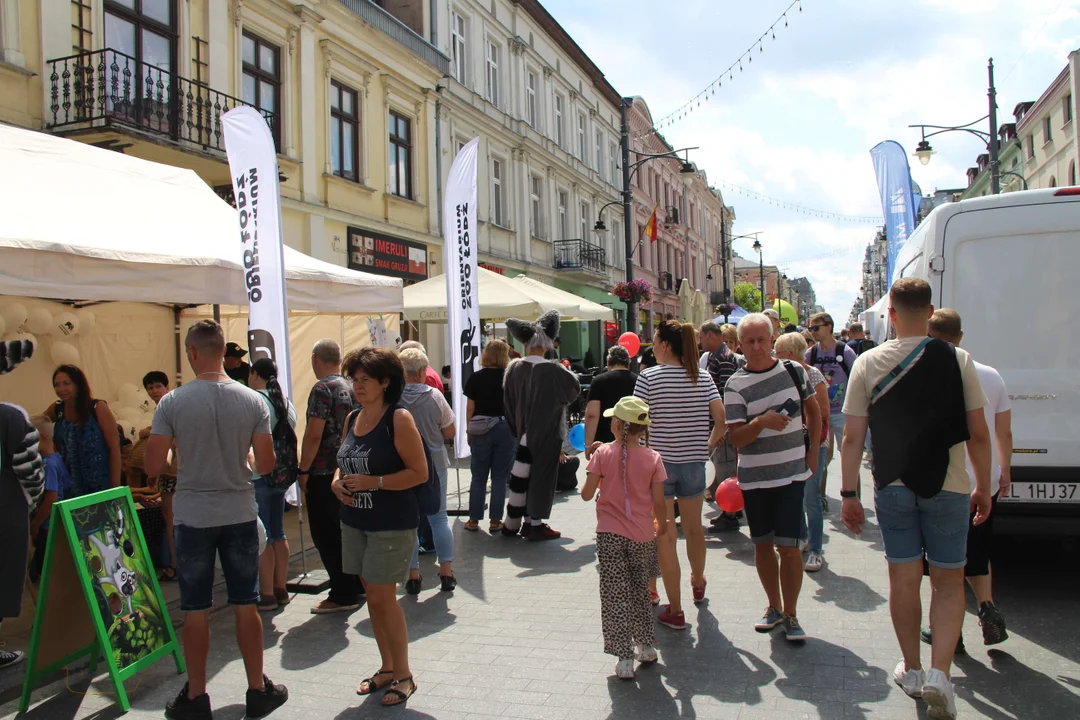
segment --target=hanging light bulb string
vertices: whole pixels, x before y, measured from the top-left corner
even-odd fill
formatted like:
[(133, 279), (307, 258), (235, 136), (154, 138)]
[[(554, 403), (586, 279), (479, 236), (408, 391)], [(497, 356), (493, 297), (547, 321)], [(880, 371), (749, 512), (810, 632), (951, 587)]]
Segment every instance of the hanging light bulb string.
[(744, 70), (743, 64), (752, 65), (755, 48), (762, 55), (765, 38), (776, 40), (776, 29), (789, 27), (787, 15), (797, 9), (798, 14), (802, 12), (802, 0), (793, 0), (776, 20), (725, 70), (704, 89), (696, 95), (689, 101), (667, 115), (654, 122), (652, 127), (634, 138), (639, 139), (664, 127), (669, 127), (673, 124), (692, 112), (695, 108), (699, 108), (702, 101), (708, 102), (710, 96), (715, 95), (717, 89), (722, 87), (725, 75), (730, 83), (734, 80), (734, 73), (737, 69), (741, 74)]
[(825, 219), (830, 219), (845, 222), (880, 225), (884, 222), (882, 216), (856, 215), (851, 215), (816, 209), (765, 195), (756, 191), (726, 182), (722, 181), (717, 184), (725, 189), (770, 205), (802, 214)]

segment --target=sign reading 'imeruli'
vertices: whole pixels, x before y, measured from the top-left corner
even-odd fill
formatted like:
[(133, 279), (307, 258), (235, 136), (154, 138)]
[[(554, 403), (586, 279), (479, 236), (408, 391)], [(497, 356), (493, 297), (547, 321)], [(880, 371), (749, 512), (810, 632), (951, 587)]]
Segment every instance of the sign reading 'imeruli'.
[(243, 105), (221, 116), (239, 223), (244, 282), (249, 302), (248, 347), (252, 361), (268, 357), (277, 363), (279, 382), (285, 395), (291, 398), (291, 381), (283, 243), (281, 231), (280, 192), (275, 144), (267, 122), (256, 109)]
[[(450, 170), (444, 202), (444, 265), (446, 272), (449, 336), (451, 340), (451, 367), (452, 401), (457, 428), (467, 427), (464, 386), (477, 367), (480, 354), (480, 328), (477, 257), (474, 239), (476, 224), (478, 138), (474, 138), (458, 152)], [(455, 457), (467, 457), (470, 452), (466, 433), (462, 432), (455, 437)]]

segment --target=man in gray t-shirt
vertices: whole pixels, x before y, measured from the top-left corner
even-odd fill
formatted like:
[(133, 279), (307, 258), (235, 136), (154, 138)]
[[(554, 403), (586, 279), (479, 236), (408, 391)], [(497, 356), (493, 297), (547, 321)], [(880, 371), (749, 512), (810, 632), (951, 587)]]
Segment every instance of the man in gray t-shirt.
[[(275, 462), (267, 404), (257, 393), (230, 379), (223, 367), (225, 344), (222, 328), (215, 321), (203, 320), (190, 327), (185, 342), (188, 360), (197, 378), (162, 398), (155, 413), (145, 456), (145, 470), (150, 477), (161, 475), (167, 468), (169, 450), (175, 441), (179, 462), (174, 508), (176, 563), (182, 609), (185, 613), (184, 648), (189, 680), (177, 697), (166, 705), (167, 718), (210, 717), (211, 710), (206, 688), (206, 668), (209, 651), (209, 611), (213, 603), (215, 556), (220, 556), (229, 602), (236, 616), (237, 638), (247, 671), (248, 686), (246, 714), (250, 717), (263, 717), (288, 699), (286, 687), (274, 684), (262, 673), (263, 630), (258, 611), (259, 542), (252, 472), (268, 474), (274, 470)], [(254, 454), (254, 468), (248, 462), (249, 448)]]

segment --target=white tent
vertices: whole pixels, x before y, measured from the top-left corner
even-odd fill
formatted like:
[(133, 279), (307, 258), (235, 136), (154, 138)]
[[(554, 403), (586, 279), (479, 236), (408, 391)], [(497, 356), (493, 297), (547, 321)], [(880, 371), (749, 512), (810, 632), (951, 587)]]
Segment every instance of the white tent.
[(582, 321), (613, 320), (614, 312), (612, 308), (593, 302), (569, 292), (541, 282), (520, 274), (511, 281), (528, 287), (528, 292), (539, 300), (544, 307), (545, 311), (554, 309), (559, 311), (563, 321)]
[[(0, 290), (10, 295), (93, 301), (165, 302), (179, 304), (247, 304), (235, 211), (192, 171), (164, 165), (42, 133), (0, 125)], [(285, 255), (288, 301), (291, 311), (395, 313), (402, 309), (402, 280), (353, 271), (311, 258), (286, 246)]]
[(879, 344), (883, 343), (887, 338), (889, 328), (888, 311), (890, 307), (888, 295), (883, 295), (873, 306), (859, 314), (860, 319), (866, 335), (875, 342)]

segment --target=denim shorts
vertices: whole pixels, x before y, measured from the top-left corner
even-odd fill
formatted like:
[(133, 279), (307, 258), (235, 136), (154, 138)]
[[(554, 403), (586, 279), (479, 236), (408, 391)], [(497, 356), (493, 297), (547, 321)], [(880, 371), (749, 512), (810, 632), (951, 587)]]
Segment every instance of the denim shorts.
[(266, 532), (268, 542), (273, 542), (285, 540), (286, 536), (283, 524), (284, 520), (285, 498), (287, 488), (270, 488), (263, 479), (254, 480), (255, 495), (259, 518), (262, 522)]
[(680, 498), (693, 499), (704, 494), (706, 483), (705, 462), (675, 463), (663, 462), (667, 477), (664, 484), (664, 495), (666, 499)]
[(181, 597), (181, 610), (187, 612), (207, 611), (212, 607), (216, 556), (220, 555), (223, 574), (225, 578), (228, 604), (245, 605), (258, 603), (259, 595), (258, 575), (259, 567), (259, 536), (256, 519), (245, 523), (205, 528), (197, 528), (178, 524), (174, 528), (174, 533), (177, 561), (176, 565)]
[(846, 425), (846, 415), (842, 413), (831, 413), (829, 417), (829, 424), (837, 443), (841, 442), (843, 438), (845, 425)]
[(962, 569), (966, 565), (967, 539), (971, 497), (965, 493), (942, 491), (931, 498), (921, 498), (904, 485), (891, 485), (875, 491), (875, 508), (888, 562), (898, 564), (920, 561), (925, 557), (929, 564), (944, 569)]

